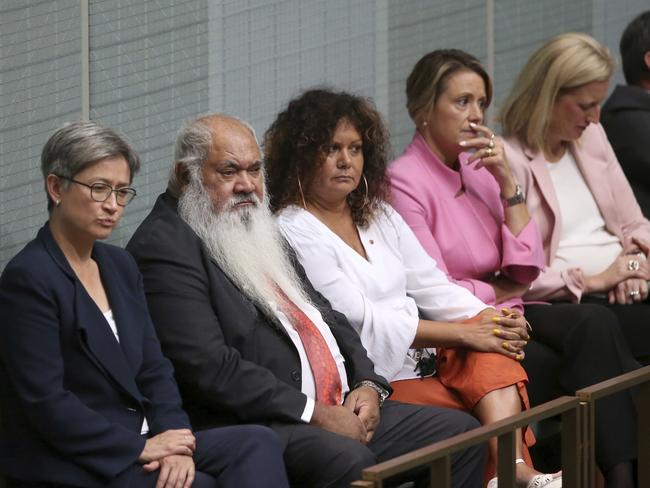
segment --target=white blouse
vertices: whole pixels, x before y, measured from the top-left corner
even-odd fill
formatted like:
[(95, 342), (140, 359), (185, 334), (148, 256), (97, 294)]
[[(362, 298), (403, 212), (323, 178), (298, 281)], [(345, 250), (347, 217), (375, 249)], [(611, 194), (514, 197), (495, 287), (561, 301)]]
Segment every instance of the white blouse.
[(434, 261), (423, 249), (409, 227), (391, 207), (387, 205), (372, 220), (366, 229), (357, 229), (369, 260), (363, 258), (313, 215), (300, 207), (292, 206), (285, 208), (278, 216), (280, 230), (295, 250), (313, 286), (330, 301), (334, 309), (344, 314), (359, 334), (377, 373), (391, 381), (417, 378), (415, 352), (410, 347), (414, 340), (420, 316), (426, 319), (441, 321), (455, 321), (472, 317), (488, 307), (466, 289), (450, 282)]
[(556, 254), (550, 266), (553, 270), (561, 271), (565, 269), (579, 267), (587, 275), (595, 275), (605, 270), (617, 257), (622, 251), (622, 246), (618, 237), (607, 230), (605, 222), (593, 196), (573, 157), (570, 152), (566, 151), (564, 156), (556, 163), (547, 163), (548, 170), (556, 192), (562, 222), (561, 235)]

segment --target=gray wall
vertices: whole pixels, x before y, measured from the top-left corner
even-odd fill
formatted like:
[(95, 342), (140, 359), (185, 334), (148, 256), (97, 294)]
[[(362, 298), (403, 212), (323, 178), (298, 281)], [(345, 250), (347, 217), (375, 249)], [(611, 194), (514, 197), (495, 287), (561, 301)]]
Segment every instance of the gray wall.
[[(551, 35), (570, 30), (589, 32), (616, 53), (620, 32), (633, 16), (650, 7), (650, 0), (226, 0), (0, 0), (0, 269), (32, 237), (47, 218), (39, 160), (40, 149), (52, 131), (66, 121), (79, 120), (85, 107), (90, 117), (124, 131), (143, 158), (143, 167), (135, 182), (139, 196), (127, 209), (122, 222), (109, 241), (123, 246), (165, 186), (175, 132), (186, 118), (209, 111), (221, 111), (239, 116), (251, 122), (260, 136), (290, 98), (310, 86), (323, 84), (360, 93), (373, 98), (390, 126), (394, 151), (398, 155), (411, 138), (413, 127), (404, 108), (404, 80), (418, 57), (435, 48), (450, 47), (462, 48), (478, 56), (492, 72), (495, 85), (495, 106), (499, 104), (529, 53)], [(89, 35), (82, 35), (81, 14), (87, 4)], [(89, 54), (88, 70), (82, 69), (81, 56), (87, 46)]]

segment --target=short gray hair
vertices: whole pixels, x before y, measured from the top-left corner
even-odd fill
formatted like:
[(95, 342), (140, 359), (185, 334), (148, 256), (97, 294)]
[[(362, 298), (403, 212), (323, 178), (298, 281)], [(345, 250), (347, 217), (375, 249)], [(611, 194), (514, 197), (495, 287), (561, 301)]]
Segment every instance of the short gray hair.
[[(51, 174), (67, 178), (72, 178), (77, 174), (95, 163), (105, 159), (120, 156), (124, 157), (129, 167), (131, 181), (140, 168), (140, 159), (125, 138), (112, 129), (93, 121), (83, 121), (66, 124), (56, 131), (48, 140), (44, 146), (41, 155), (41, 168), (44, 179)], [(47, 191), (47, 181), (45, 186), (48, 203), (48, 210), (52, 209), (53, 203)]]
[(240, 123), (250, 131), (255, 141), (260, 146), (255, 132), (250, 124), (236, 117), (218, 114), (207, 114), (189, 120), (178, 132), (175, 145), (174, 156), (174, 161), (171, 168), (168, 181), (168, 190), (176, 197), (180, 196), (183, 183), (179, 178), (175, 168), (179, 164), (196, 174), (208, 158), (213, 147), (213, 129), (208, 121), (213, 120), (230, 120)]

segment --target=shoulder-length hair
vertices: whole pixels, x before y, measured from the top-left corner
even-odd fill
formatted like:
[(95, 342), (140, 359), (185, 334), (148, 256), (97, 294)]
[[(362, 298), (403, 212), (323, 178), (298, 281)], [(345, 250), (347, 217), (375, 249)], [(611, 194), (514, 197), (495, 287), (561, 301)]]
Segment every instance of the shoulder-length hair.
[(345, 92), (338, 92), (328, 89), (312, 89), (290, 101), (286, 109), (279, 114), (264, 136), (265, 165), (271, 208), (275, 213), (290, 204), (303, 205), (303, 198), (309, 201), (309, 189), (321, 165), (326, 160), (326, 149), (331, 143), (335, 131), (340, 121), (347, 121), (357, 130), (362, 139), (362, 149), (364, 160), (363, 177), (357, 188), (347, 197), (356, 226), (365, 227), (372, 216), (381, 206), (381, 202), (386, 201), (389, 191), (386, 169), (389, 149), (389, 137), (381, 116), (368, 99)]
[(515, 137), (526, 146), (535, 151), (544, 149), (547, 132), (550, 124), (553, 107), (558, 97), (573, 90), (589, 83), (609, 80), (614, 70), (615, 63), (608, 50), (592, 37), (582, 33), (565, 33), (552, 38), (534, 52), (520, 73), (501, 110), (499, 118), (502, 125), (502, 130), (505, 137)]

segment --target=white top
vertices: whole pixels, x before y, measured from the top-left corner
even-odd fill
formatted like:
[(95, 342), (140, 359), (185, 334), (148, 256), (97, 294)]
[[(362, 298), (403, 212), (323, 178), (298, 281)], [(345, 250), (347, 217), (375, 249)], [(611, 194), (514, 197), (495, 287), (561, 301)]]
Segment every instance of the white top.
[(550, 267), (557, 271), (578, 267), (587, 275), (595, 275), (606, 269), (622, 251), (622, 247), (618, 237), (607, 230), (602, 216), (594, 198), (583, 177), (571, 153), (567, 150), (562, 159), (555, 163), (547, 163), (548, 168), (555, 190), (560, 209), (562, 226), (560, 239), (556, 255)]
[[(308, 396), (307, 401), (301, 417), (302, 421), (308, 423), (311, 419), (315, 406), (316, 390), (314, 376), (303, 344), (298, 332), (291, 323), (287, 316), (279, 309), (277, 303), (273, 303), (272, 306), (274, 308), (276, 316), (287, 332), (290, 338), (298, 351), (301, 364), (301, 392)], [(342, 386), (342, 399), (349, 390), (346, 371), (344, 364), (344, 360), (337, 343), (329, 327), (324, 321), (319, 311), (314, 306), (306, 305), (300, 308), (315, 325), (323, 337), (336, 363)]]
[(409, 348), (414, 340), (420, 316), (429, 320), (448, 321), (470, 318), (489, 307), (464, 288), (450, 282), (434, 261), (423, 249), (409, 227), (391, 207), (387, 205), (370, 223), (366, 229), (357, 229), (369, 260), (361, 256), (314, 216), (302, 208), (291, 206), (281, 212), (278, 219), (283, 234), (295, 250), (312, 283), (331, 303), (333, 308), (344, 314), (359, 334), (377, 373), (392, 381), (417, 377), (415, 351)]
[[(107, 310), (109, 311), (103, 312), (103, 314), (115, 337), (119, 344), (119, 336), (114, 317), (111, 309)], [(143, 423), (141, 427), (141, 435), (146, 435), (149, 431), (149, 427), (147, 422), (146, 417), (143, 419)]]

